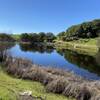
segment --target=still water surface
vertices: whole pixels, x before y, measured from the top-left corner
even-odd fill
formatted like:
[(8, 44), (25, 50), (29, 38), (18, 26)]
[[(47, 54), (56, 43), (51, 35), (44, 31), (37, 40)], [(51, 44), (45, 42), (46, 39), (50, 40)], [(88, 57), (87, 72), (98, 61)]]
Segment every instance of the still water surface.
[(50, 66), (59, 68), (63, 69), (70, 70), (74, 73), (89, 79), (98, 80), (100, 80), (100, 65), (96, 62), (96, 58), (94, 57), (82, 54), (79, 54), (75, 52), (68, 50), (63, 49), (57, 50), (52, 47), (40, 46), (35, 45), (21, 44), (17, 44), (9, 48), (9, 52), (13, 55), (12, 56), (18, 57), (22, 57), (25, 58), (30, 59), (33, 63), (41, 65), (48, 67), (49, 66), (50, 68)]

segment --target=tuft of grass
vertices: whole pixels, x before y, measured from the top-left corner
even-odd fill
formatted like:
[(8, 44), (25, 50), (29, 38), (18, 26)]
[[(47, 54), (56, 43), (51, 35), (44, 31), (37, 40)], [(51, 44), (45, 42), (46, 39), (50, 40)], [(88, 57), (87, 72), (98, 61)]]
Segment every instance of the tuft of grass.
[(46, 90), (49, 92), (58, 93), (60, 94), (61, 92), (62, 94), (65, 89), (68, 84), (69, 86), (69, 82), (62, 77), (63, 78), (59, 78), (55, 80), (54, 80), (51, 82), (46, 86)]
[(0, 69), (0, 100), (14, 100), (18, 99), (18, 96), (19, 92), (25, 91), (28, 90), (32, 91), (32, 95), (35, 96), (40, 96), (44, 98), (46, 97), (46, 100), (71, 100), (73, 99), (69, 99), (64, 96), (56, 94), (50, 93), (46, 93), (46, 91), (44, 87), (41, 83), (32, 81), (25, 80), (19, 79), (14, 78), (10, 76), (6, 73)]

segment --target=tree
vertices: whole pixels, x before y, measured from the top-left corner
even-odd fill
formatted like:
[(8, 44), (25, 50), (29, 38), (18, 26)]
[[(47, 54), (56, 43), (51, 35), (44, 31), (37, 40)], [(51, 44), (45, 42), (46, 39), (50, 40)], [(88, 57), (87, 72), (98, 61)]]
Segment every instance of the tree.
[(13, 37), (9, 34), (4, 33), (0, 33), (0, 41), (1, 41), (14, 42), (15, 41)]
[(55, 38), (54, 34), (50, 32), (46, 34), (47, 33), (41, 32), (39, 34), (35, 33), (25, 33), (21, 34), (20, 39), (21, 41), (26, 42), (34, 43), (37, 42), (43, 42), (47, 41), (48, 42), (52, 42)]
[(58, 36), (59, 37), (61, 37), (58, 39), (65, 40), (70, 40), (71, 39), (72, 40), (78, 38), (76, 39), (83, 38), (94, 38), (99, 36), (100, 30), (100, 19), (96, 20), (94, 20), (90, 22), (85, 22), (81, 24), (75, 25), (72, 26), (67, 29), (65, 33), (63, 32), (59, 33)]
[(60, 32), (57, 36), (60, 40), (64, 40), (65, 34), (64, 30), (63, 32)]
[(39, 42), (39, 35), (36, 33), (30, 33), (29, 36), (30, 37), (30, 41), (31, 43), (38, 42)]
[(30, 40), (29, 34), (27, 33), (22, 33), (20, 37), (20, 40), (23, 42), (29, 42)]
[(44, 41), (46, 38), (46, 34), (44, 32), (40, 32), (38, 36), (39, 36), (39, 40), (40, 42), (44, 42)]
[(49, 31), (46, 35), (46, 40), (47, 42), (51, 42), (56, 38), (54, 34), (50, 32)]

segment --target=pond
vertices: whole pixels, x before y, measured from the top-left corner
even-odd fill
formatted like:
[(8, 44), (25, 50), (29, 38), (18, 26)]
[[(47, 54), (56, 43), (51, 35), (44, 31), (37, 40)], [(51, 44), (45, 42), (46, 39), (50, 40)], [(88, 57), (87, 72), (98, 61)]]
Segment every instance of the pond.
[(69, 70), (76, 74), (81, 76), (87, 78), (87, 79), (100, 80), (100, 64), (96, 62), (96, 57), (91, 56), (77, 53), (70, 50), (64, 49), (54, 49), (53, 47), (49, 46), (34, 45), (24, 44), (16, 44), (11, 47), (7, 49), (9, 50), (9, 51), (12, 56), (25, 58), (31, 60), (33, 63), (48, 67), (53, 67)]

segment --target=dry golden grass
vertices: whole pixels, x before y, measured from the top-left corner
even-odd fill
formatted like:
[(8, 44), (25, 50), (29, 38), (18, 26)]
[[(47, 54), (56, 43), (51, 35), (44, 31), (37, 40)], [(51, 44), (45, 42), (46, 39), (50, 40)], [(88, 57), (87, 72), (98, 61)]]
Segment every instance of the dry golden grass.
[(58, 69), (52, 68), (46, 68), (41, 66), (35, 65), (28, 61), (24, 59), (16, 59), (15, 57), (13, 61), (13, 58), (10, 58), (10, 61), (9, 59), (7, 60), (6, 61), (7, 72), (17, 77), (30, 80), (36, 81), (40, 82), (46, 86), (46, 90), (47, 92), (51, 92), (66, 95), (64, 96), (76, 98), (78, 100), (100, 100), (97, 98), (100, 98), (100, 81), (91, 81), (87, 80), (75, 75), (76, 74), (71, 73), (71, 72)]

